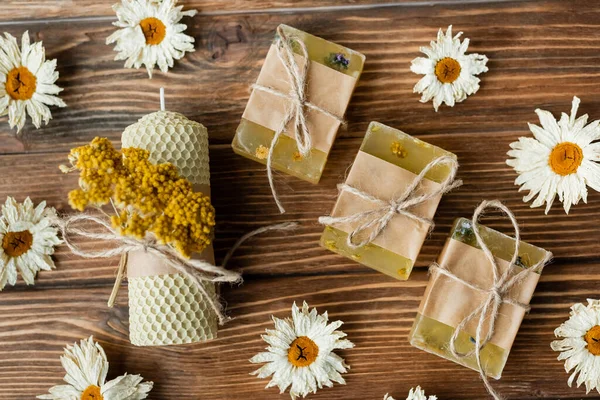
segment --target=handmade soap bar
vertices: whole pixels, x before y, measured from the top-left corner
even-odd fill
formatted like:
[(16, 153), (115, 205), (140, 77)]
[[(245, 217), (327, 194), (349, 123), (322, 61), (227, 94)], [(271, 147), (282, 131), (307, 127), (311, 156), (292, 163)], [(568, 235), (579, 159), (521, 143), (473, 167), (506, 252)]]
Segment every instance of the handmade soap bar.
[[(388, 211), (390, 202), (401, 196), (428, 164), (442, 156), (453, 163), (443, 163), (433, 166), (425, 175), (415, 194), (431, 193), (439, 191), (442, 182), (447, 181), (456, 165), (456, 155), (412, 137), (400, 131), (373, 121), (369, 126), (359, 152), (345, 182), (346, 189), (342, 188), (332, 214), (332, 219), (350, 216), (373, 211), (373, 215), (365, 215), (365, 218), (349, 223), (327, 224), (321, 239), (321, 245), (326, 248), (400, 280), (407, 280), (430, 228), (430, 224), (420, 222), (401, 213), (395, 213), (380, 234), (371, 241), (359, 247), (351, 246), (348, 242), (348, 236), (362, 224), (368, 223), (369, 219), (380, 218)], [(441, 194), (406, 210), (426, 219), (432, 219), (441, 198)], [(353, 193), (348, 187), (356, 188), (367, 196), (361, 196)], [(369, 200), (369, 196), (378, 201)], [(362, 232), (363, 236), (370, 233)], [(380, 212), (374, 211), (381, 208)]]
[[(457, 326), (484, 301), (486, 294), (469, 288), (464, 283), (433, 270), (409, 338), (411, 344), (418, 348), (479, 371), (475, 355), (457, 358), (450, 351), (449, 344)], [(460, 218), (455, 222), (451, 235), (438, 259), (438, 264), (463, 280), (481, 288), (490, 288), (493, 283), (492, 265), (478, 245), (471, 220)], [(495, 379), (500, 378), (513, 342), (525, 313), (525, 309), (512, 304), (505, 303), (501, 305), (492, 338), (481, 350), (480, 358), (485, 374)], [(496, 259), (501, 274), (508, 268), (515, 249), (515, 239), (479, 224), (479, 231), (482, 239)], [(544, 260), (548, 253), (542, 249), (521, 241), (519, 253), (514, 269), (513, 275), (527, 268), (535, 266)], [(525, 279), (510, 290), (511, 298), (528, 305), (541, 274), (534, 272), (525, 275)], [(474, 350), (474, 346), (478, 317), (466, 324), (465, 329), (460, 331), (454, 346), (458, 353), (465, 354)]]
[[(352, 50), (285, 25), (280, 25), (279, 29), (291, 43), (297, 65), (301, 67), (306, 63), (299, 41), (304, 43), (309, 61), (307, 73), (303, 80), (306, 93), (306, 100), (326, 112), (307, 106), (300, 107), (306, 118), (306, 126), (311, 139), (311, 150), (309, 155), (305, 157), (300, 154), (296, 139), (295, 114), (272, 150), (272, 168), (318, 184), (340, 124), (364, 65), (365, 56)], [(268, 53), (243, 115), (232, 144), (233, 149), (236, 153), (265, 164), (275, 133), (291, 110), (295, 110), (296, 104), (288, 97), (298, 87), (297, 80), (291, 78), (278, 54), (278, 42), (282, 38), (278, 34)]]

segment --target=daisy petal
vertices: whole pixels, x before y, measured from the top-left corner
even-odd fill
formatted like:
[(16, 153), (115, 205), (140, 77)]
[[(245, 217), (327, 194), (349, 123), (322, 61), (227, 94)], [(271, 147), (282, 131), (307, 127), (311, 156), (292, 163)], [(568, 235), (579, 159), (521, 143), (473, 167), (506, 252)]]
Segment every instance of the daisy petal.
[(445, 104), (452, 107), (457, 103), (465, 100), (467, 96), (476, 93), (479, 88), (479, 79), (475, 76), (488, 71), (486, 64), (488, 60), (485, 55), (473, 54), (465, 54), (469, 45), (469, 39), (460, 40), (462, 32), (452, 36), (452, 29), (450, 25), (445, 34), (440, 28), (436, 41), (431, 42), (429, 47), (421, 47), (420, 50), (428, 57), (418, 57), (413, 60), (410, 68), (413, 73), (425, 75), (414, 87), (413, 92), (422, 94), (420, 101), (425, 102), (432, 100), (434, 109), (438, 111), (440, 105)]

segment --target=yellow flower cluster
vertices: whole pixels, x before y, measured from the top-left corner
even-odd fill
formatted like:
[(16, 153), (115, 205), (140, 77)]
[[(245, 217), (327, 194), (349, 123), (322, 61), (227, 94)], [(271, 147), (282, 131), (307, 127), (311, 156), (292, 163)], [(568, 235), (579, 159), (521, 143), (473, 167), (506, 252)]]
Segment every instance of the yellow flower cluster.
[(190, 182), (179, 175), (177, 168), (170, 163), (154, 164), (149, 161), (149, 151), (137, 148), (127, 148), (120, 152), (114, 148), (111, 142), (105, 138), (95, 138), (90, 144), (72, 150), (69, 157), (74, 169), (80, 171), (80, 188), (69, 192), (69, 201), (72, 207), (81, 211), (89, 205), (102, 206), (112, 201), (119, 210), (119, 214), (112, 217), (112, 226), (122, 234), (142, 239), (151, 233), (163, 244), (169, 244), (178, 250), (182, 255), (189, 257), (192, 252), (201, 252), (211, 243), (215, 224), (215, 212), (208, 196), (194, 191)]

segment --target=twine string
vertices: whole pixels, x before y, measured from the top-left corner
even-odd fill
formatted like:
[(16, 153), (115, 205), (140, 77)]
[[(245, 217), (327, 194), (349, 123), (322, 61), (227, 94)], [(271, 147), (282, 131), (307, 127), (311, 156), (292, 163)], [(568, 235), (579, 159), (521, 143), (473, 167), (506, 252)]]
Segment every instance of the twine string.
[[(286, 100), (288, 104), (284, 116), (271, 141), (267, 159), (267, 175), (272, 194), (280, 213), (285, 213), (285, 209), (280, 201), (275, 187), (272, 168), (273, 160), (273, 151), (282, 133), (286, 131), (287, 125), (293, 121), (294, 137), (299, 151), (302, 157), (309, 157), (312, 146), (312, 140), (305, 112), (306, 108), (319, 112), (343, 124), (344, 120), (340, 117), (312, 103), (307, 100), (307, 76), (310, 64), (305, 43), (299, 38), (295, 36), (288, 37), (280, 26), (277, 30), (278, 37), (276, 44), (277, 55), (285, 70), (291, 87), (288, 94), (271, 87), (258, 84), (252, 84), (251, 88), (272, 94)], [(300, 67), (294, 57), (293, 44), (297, 44), (300, 50), (301, 55), (306, 60)]]
[[(430, 271), (439, 273), (461, 283), (473, 290), (487, 295), (481, 303), (457, 325), (450, 340), (449, 346), (452, 355), (458, 359), (470, 357), (475, 355), (480, 375), (489, 394), (496, 400), (502, 399), (498, 392), (493, 388), (487, 377), (481, 358), (481, 350), (489, 343), (495, 332), (496, 324), (502, 304), (511, 304), (521, 308), (527, 312), (531, 307), (527, 304), (520, 302), (510, 296), (510, 290), (517, 286), (522, 282), (532, 273), (540, 272), (553, 255), (547, 251), (544, 258), (530, 268), (522, 268), (520, 272), (514, 273), (519, 254), (520, 242), (520, 230), (514, 214), (503, 204), (497, 200), (493, 201), (483, 201), (474, 212), (472, 219), (472, 226), (478, 246), (484, 253), (491, 266), (493, 277), (493, 285), (489, 288), (483, 288), (459, 277), (445, 267), (434, 262), (430, 267)], [(497, 209), (509, 218), (514, 230), (515, 246), (509, 267), (502, 274), (494, 256), (481, 236), (479, 228), (479, 219), (487, 209)], [(455, 347), (460, 334), (472, 320), (477, 320), (474, 349), (464, 353), (459, 352)]]
[[(431, 230), (434, 224), (432, 220), (419, 215), (412, 211), (411, 208), (444, 194), (462, 185), (462, 180), (455, 180), (458, 167), (458, 162), (450, 156), (442, 156), (431, 161), (413, 180), (400, 196), (390, 201), (385, 201), (344, 183), (337, 186), (340, 192), (345, 191), (377, 205), (377, 208), (356, 213), (351, 215), (338, 217), (324, 216), (319, 218), (319, 224), (328, 225), (360, 223), (348, 236), (346, 240), (348, 246), (355, 249), (366, 245), (374, 241), (386, 228), (394, 216), (403, 215), (419, 223), (429, 225)], [(433, 168), (440, 165), (447, 165), (451, 168), (449, 174), (435, 191), (419, 194), (418, 190), (428, 172)], [(359, 241), (360, 236), (364, 236), (368, 233), (365, 238)]]
[[(297, 223), (291, 222), (271, 225), (259, 228), (245, 235), (233, 245), (227, 254), (221, 266), (216, 266), (202, 260), (185, 258), (170, 246), (161, 244), (152, 238), (139, 239), (121, 235), (114, 229), (106, 219), (87, 214), (78, 214), (62, 218), (58, 218), (53, 222), (61, 231), (64, 242), (75, 255), (88, 259), (109, 258), (114, 256), (121, 255), (121, 259), (115, 284), (108, 303), (110, 307), (114, 304), (123, 276), (127, 259), (126, 254), (133, 251), (144, 251), (162, 260), (169, 266), (190, 279), (197, 287), (201, 295), (208, 303), (218, 317), (220, 324), (227, 322), (229, 318), (225, 316), (224, 311), (219, 301), (206, 290), (205, 283), (209, 282), (216, 283), (240, 283), (242, 278), (240, 273), (225, 269), (226, 264), (231, 258), (234, 252), (247, 240), (256, 235), (273, 230), (289, 230), (297, 228)], [(113, 247), (99, 251), (84, 250), (75, 241), (76, 237), (101, 240), (114, 243)], [(96, 229), (80, 228), (75, 225), (83, 223), (93, 224)]]

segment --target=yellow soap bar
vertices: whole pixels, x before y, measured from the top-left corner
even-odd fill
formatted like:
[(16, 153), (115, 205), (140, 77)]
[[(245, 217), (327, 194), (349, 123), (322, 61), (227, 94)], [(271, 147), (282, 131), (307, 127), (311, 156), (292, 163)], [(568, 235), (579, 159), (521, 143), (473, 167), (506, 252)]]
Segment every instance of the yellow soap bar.
[[(418, 348), (478, 371), (477, 361), (475, 356), (460, 358), (454, 357), (450, 351), (449, 344), (455, 328), (418, 312), (409, 337), (411, 345)], [(515, 240), (511, 237), (479, 224), (481, 238), (495, 257), (510, 262), (515, 248)], [(485, 368), (486, 375), (495, 379), (500, 379), (511, 348), (506, 349), (492, 343), (487, 343), (481, 351), (481, 361)], [(516, 265), (523, 268), (527, 268), (535, 265), (545, 258), (546, 254), (545, 250), (521, 241)], [(451, 234), (451, 238), (479, 249), (470, 219), (460, 218), (455, 221)], [(473, 337), (462, 330), (455, 343), (458, 353), (467, 353), (473, 350), (475, 341)]]
[[(299, 39), (305, 44), (310, 64), (307, 80), (307, 100), (342, 118), (355, 86), (363, 70), (365, 56), (355, 51), (283, 24), (280, 27), (287, 37)], [(285, 133), (281, 136), (273, 149), (272, 168), (313, 183), (318, 183), (326, 164), (329, 152), (340, 123), (334, 120), (326, 121), (332, 126), (328, 129), (324, 128), (323, 115), (315, 116), (320, 112), (305, 107), (304, 112), (307, 117), (311, 136), (314, 144), (308, 156), (304, 156), (300, 153), (295, 138), (293, 124), (289, 124)], [(234, 151), (238, 154), (258, 162), (265, 164), (275, 132), (284, 115), (279, 111), (269, 116), (260, 116), (272, 112), (268, 107), (289, 109), (288, 100), (270, 94), (258, 93), (255, 88), (237, 130), (232, 145)], [(285, 74), (271, 82), (265, 71), (281, 71), (283, 68), (272, 68), (274, 64), (280, 62), (276, 56), (270, 52), (257, 82), (269, 87), (289, 78)], [(317, 87), (323, 87), (323, 84), (317, 84), (316, 79), (326, 74), (332, 75), (332, 79), (325, 77), (325, 82), (331, 81), (331, 88), (319, 92), (311, 89), (310, 81), (314, 81)], [(303, 55), (297, 42), (291, 42), (294, 53)], [(337, 111), (325, 106), (334, 101)], [(284, 94), (288, 94), (290, 89), (280, 91)], [(270, 118), (272, 123), (263, 123)]]
[[(371, 121), (360, 149), (359, 150), (386, 163), (405, 170), (417, 175), (433, 160), (443, 156), (447, 156), (456, 159), (454, 154), (413, 137), (401, 131), (376, 122)], [(412, 258), (405, 256), (410, 253), (418, 254), (426, 235), (423, 234), (422, 240), (415, 239), (417, 243), (412, 244), (415, 248), (409, 252), (405, 249), (394, 251), (372, 242), (358, 248), (348, 247), (347, 240), (349, 232), (332, 226), (326, 226), (321, 238), (320, 244), (328, 249), (397, 279), (402, 280), (408, 279), (414, 265), (416, 256)], [(424, 178), (437, 183), (441, 183), (451, 174), (451, 167), (446, 164), (439, 164), (428, 171)], [(412, 231), (408, 228), (403, 234), (412, 236)], [(377, 184), (386, 185), (385, 180)]]

